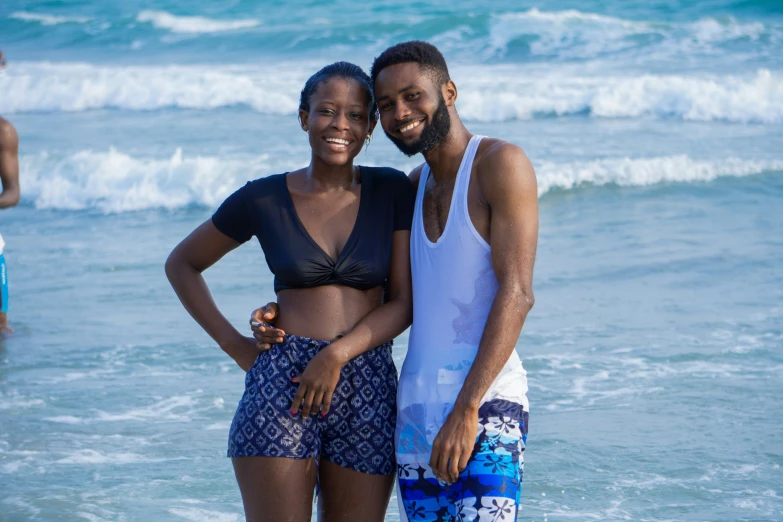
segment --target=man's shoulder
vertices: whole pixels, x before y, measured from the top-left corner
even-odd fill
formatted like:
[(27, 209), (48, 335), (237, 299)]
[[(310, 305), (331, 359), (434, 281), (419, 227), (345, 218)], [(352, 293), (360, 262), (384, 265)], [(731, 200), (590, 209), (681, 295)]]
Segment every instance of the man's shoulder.
[(15, 128), (9, 121), (1, 117), (0, 118), (0, 148), (12, 148), (18, 146), (18, 136)]
[(499, 172), (511, 170), (515, 171), (524, 170), (532, 170), (532, 167), (526, 154), (520, 146), (497, 138), (484, 138), (479, 145), (476, 156), (476, 165), (479, 175), (491, 177)]
[(536, 177), (534, 169), (528, 157), (520, 146), (497, 138), (483, 138), (479, 146), (476, 162), (476, 173), (483, 189), (487, 189), (496, 186), (506, 186), (510, 183), (521, 183), (535, 187)]
[(477, 152), (477, 165), (479, 168), (486, 167), (492, 167), (504, 164), (504, 163), (525, 162), (529, 161), (524, 151), (520, 146), (504, 140), (496, 138), (484, 138), (479, 145)]
[(11, 123), (11, 122), (0, 116), (0, 131), (13, 130), (15, 131), (14, 127)]

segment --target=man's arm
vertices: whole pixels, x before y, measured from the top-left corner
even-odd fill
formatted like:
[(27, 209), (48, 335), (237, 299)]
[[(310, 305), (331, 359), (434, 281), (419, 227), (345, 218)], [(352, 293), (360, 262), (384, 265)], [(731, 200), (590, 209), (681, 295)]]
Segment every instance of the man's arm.
[(532, 282), (538, 232), (538, 204), (535, 172), (524, 152), (517, 146), (501, 142), (487, 151), (478, 165), (478, 178), (483, 195), (491, 210), (490, 239), (492, 262), (499, 288), (490, 311), (476, 357), (457, 398), (453, 409), (434, 441), (430, 464), (437, 478), (449, 483), (456, 481), (460, 472), (466, 467), (474, 446), (478, 425), (478, 410), (481, 400), (513, 352), (525, 320), (534, 303)]
[[(254, 336), (258, 343), (259, 348), (266, 350), (270, 349), (272, 345), (283, 341), (284, 331), (274, 327), (279, 311), (278, 306), (276, 302), (270, 302), (262, 307), (255, 310), (251, 313), (251, 327)], [(423, 168), (425, 164), (423, 163), (412, 170), (408, 175), (415, 188), (418, 189), (418, 184)], [(258, 323), (256, 326), (252, 323)]]
[(392, 256), (388, 284), (388, 299), (380, 306), (372, 310), (363, 318), (345, 335), (320, 351), (309, 361), (303, 373), (294, 380), (300, 385), (292, 403), (292, 414), (297, 413), (301, 403), (302, 417), (319, 412), (324, 416), (329, 411), (334, 391), (337, 385), (342, 367), (357, 356), (400, 335), (412, 322), (412, 300), (410, 254), (410, 232), (406, 230), (396, 230), (393, 235)]
[(20, 199), (19, 173), (18, 150), (18, 135), (12, 124), (6, 120), (0, 118), (0, 180), (3, 189), (0, 195), (0, 209), (11, 207), (17, 205)]

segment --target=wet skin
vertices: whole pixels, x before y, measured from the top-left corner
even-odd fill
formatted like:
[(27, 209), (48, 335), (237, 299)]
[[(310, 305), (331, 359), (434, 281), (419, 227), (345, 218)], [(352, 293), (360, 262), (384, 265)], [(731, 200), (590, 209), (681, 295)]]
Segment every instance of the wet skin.
[[(387, 301), (383, 303), (381, 287), (362, 291), (339, 285), (281, 291), (278, 296), (283, 310), (278, 321), (281, 331), (275, 333), (276, 341), (283, 332), (320, 339), (341, 338), (322, 350), (311, 360), (298, 380), (300, 384), (291, 408), (293, 415), (326, 414), (343, 365), (358, 355), (399, 335), (410, 323), (412, 314), (409, 257), (409, 231), (394, 232)], [(338, 258), (355, 225), (359, 206), (361, 182), (359, 169), (352, 162), (375, 126), (369, 115), (369, 95), (356, 80), (333, 77), (320, 85), (310, 98), (310, 110), (299, 113), (302, 129), (307, 132), (312, 151), (309, 166), (287, 174), (287, 184), (298, 216), (311, 238), (333, 259)], [(218, 231), (210, 220), (201, 225), (175, 248), (166, 264), (167, 275), (184, 306), (204, 330), (247, 372), (262, 349), (254, 339), (242, 336), (222, 315), (212, 300), (201, 273), (238, 245), (234, 240)], [(316, 469), (313, 460), (269, 457), (244, 457), (232, 459), (248, 521), (309, 520)], [(322, 484), (322, 494), (319, 501), (319, 519), (327, 521), (357, 520), (382, 521), (393, 486), (393, 476), (371, 475), (349, 470), (322, 459), (318, 467)]]
[[(532, 284), (538, 232), (538, 204), (535, 172), (522, 149), (503, 140), (487, 138), (482, 140), (473, 163), (468, 193), (468, 208), (471, 221), (477, 231), (491, 246), (492, 265), (499, 285), (476, 357), (451, 412), (435, 438), (429, 464), (438, 479), (452, 484), (466, 466), (473, 448), (478, 426), (478, 408), (482, 398), (513, 351), (525, 320), (534, 303)], [(401, 63), (384, 68), (376, 78), (375, 89), (383, 130), (402, 151), (420, 149), (429, 126), (437, 125), (436, 114), (442, 99), (446, 106), (450, 121), (450, 129), (440, 142), (421, 150), (431, 171), (424, 194), (423, 217), (425, 231), (430, 241), (436, 241), (445, 229), (456, 177), (465, 149), (472, 136), (462, 123), (456, 111), (457, 89), (453, 81), (437, 86), (431, 73), (415, 63)], [(267, 314), (266, 320), (273, 319), (276, 309), (268, 305), (256, 312), (258, 316)], [(273, 342), (274, 330), (255, 336), (262, 342)], [(417, 185), (422, 171), (421, 165), (411, 172), (411, 179)]]

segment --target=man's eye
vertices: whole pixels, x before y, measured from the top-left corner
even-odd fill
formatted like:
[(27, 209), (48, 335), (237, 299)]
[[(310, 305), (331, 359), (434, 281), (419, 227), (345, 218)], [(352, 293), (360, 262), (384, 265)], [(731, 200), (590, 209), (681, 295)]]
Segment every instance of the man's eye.
[(418, 98), (420, 94), (419, 92), (415, 92), (417, 93), (413, 93), (409, 94), (408, 99), (411, 100)]
[(380, 110), (386, 110), (392, 107), (392, 103), (385, 103), (380, 106)]

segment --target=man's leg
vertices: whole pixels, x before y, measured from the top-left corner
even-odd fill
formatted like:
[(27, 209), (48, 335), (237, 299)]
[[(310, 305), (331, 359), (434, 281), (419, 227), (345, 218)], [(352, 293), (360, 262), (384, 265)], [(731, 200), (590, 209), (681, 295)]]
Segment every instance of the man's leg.
[(8, 325), (7, 317), (8, 307), (8, 286), (7, 267), (4, 256), (0, 253), (0, 333), (9, 332), (13, 331)]
[(479, 429), (472, 456), (456, 482), (450, 486), (442, 485), (437, 481), (428, 463), (399, 465), (399, 490), (403, 507), (410, 521), (435, 521), (450, 517), (462, 520), (503, 522), (516, 520), (522, 490), (523, 458), (526, 443), (528, 415), (519, 404), (497, 399), (483, 404), (479, 410)]

